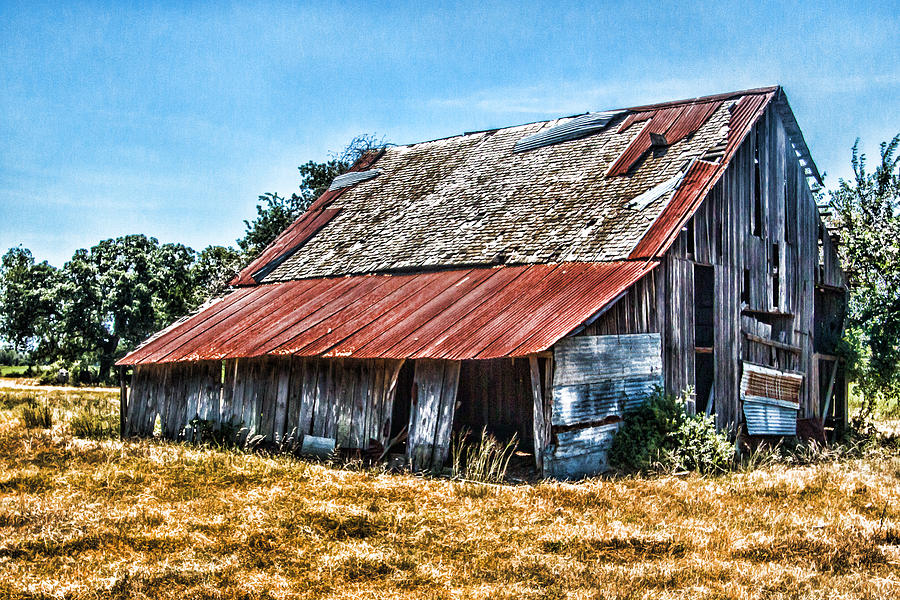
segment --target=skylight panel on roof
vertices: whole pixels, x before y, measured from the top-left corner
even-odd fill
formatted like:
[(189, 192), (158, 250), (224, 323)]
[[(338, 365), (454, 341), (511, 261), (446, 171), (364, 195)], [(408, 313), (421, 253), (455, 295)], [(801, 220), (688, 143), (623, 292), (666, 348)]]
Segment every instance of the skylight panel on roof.
[(613, 111), (595, 112), (576, 117), (564, 123), (525, 137), (517, 141), (514, 147), (514, 152), (521, 152), (562, 142), (581, 138), (597, 132), (605, 128), (614, 117), (627, 111), (619, 110)]
[(687, 168), (674, 176), (632, 199), (627, 206), (637, 210), (642, 210), (663, 196), (679, 186), (687, 170)]
[(330, 191), (352, 186), (356, 184), (373, 178), (379, 175), (383, 171), (380, 169), (372, 169), (374, 170), (349, 172), (340, 175), (334, 179), (328, 189)]

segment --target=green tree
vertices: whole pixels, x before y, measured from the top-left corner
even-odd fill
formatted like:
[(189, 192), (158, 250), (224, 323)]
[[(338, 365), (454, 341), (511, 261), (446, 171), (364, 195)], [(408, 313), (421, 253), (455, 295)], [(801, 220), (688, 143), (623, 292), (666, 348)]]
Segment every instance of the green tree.
[(872, 173), (866, 169), (866, 156), (858, 152), (858, 142), (853, 146), (851, 159), (854, 176), (852, 181), (840, 180), (838, 188), (830, 192), (830, 203), (833, 209), (833, 222), (839, 233), (838, 251), (850, 286), (850, 300), (846, 340), (849, 352), (854, 358), (853, 373), (866, 400), (866, 408), (870, 411), (879, 406), (895, 411), (900, 410), (900, 174), (898, 170), (900, 159), (896, 154), (900, 140), (900, 135), (881, 145), (880, 162)]
[(69, 363), (83, 366), (99, 363), (99, 378), (107, 381), (112, 366), (120, 351), (135, 345), (155, 331), (161, 320), (157, 318), (157, 307), (162, 303), (154, 297), (162, 278), (155, 271), (158, 240), (142, 235), (131, 235), (102, 241), (89, 250), (79, 248), (63, 269), (63, 282), (59, 287), (60, 315), (57, 332), (58, 346), (58, 357)]
[(48, 331), (55, 312), (54, 290), (58, 279), (58, 270), (46, 262), (36, 263), (30, 250), (20, 246), (8, 250), (0, 260), (0, 336), (6, 340), (18, 351), (35, 350), (41, 339)]
[(193, 279), (195, 287), (193, 303), (196, 307), (211, 298), (223, 295), (227, 291), (229, 283), (234, 276), (238, 273), (245, 263), (243, 255), (236, 248), (220, 246), (209, 246), (198, 254), (193, 267)]
[(310, 161), (298, 167), (301, 177), (299, 193), (293, 193), (288, 199), (272, 192), (258, 196), (257, 217), (252, 221), (245, 221), (246, 233), (237, 242), (249, 262), (257, 256), (285, 229), (292, 223), (320, 196), (327, 190), (334, 178), (348, 171), (350, 167), (366, 153), (384, 147), (385, 141), (373, 135), (360, 135), (353, 139), (341, 153), (322, 163)]

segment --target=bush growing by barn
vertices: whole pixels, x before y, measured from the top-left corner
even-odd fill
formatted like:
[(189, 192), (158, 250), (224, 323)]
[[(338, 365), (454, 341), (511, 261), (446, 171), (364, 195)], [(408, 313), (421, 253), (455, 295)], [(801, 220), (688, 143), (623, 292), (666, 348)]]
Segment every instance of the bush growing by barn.
[(716, 430), (714, 418), (703, 414), (688, 416), (685, 411), (685, 401), (692, 391), (687, 390), (679, 397), (666, 394), (658, 387), (653, 394), (641, 406), (625, 415), (623, 425), (616, 435), (609, 453), (610, 464), (616, 468), (625, 471), (645, 471), (658, 468), (697, 471), (703, 473), (709, 473), (726, 470), (730, 466), (733, 456), (733, 449), (726, 435)]

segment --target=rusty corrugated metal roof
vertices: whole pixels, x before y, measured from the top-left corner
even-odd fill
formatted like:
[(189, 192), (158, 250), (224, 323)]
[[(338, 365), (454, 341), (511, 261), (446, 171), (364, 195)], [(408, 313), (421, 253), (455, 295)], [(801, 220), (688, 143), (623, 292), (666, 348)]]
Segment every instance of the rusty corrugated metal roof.
[(465, 269), (402, 275), (374, 275), (297, 280), (242, 288), (162, 334), (119, 361), (120, 365), (207, 360), (257, 356), (266, 354), (333, 357), (482, 359), (526, 355), (545, 350), (586, 320), (657, 265), (654, 261), (622, 261), (605, 263), (569, 263)]
[(728, 125), (727, 144), (721, 160), (717, 162), (695, 161), (684, 178), (672, 199), (660, 213), (629, 255), (629, 259), (649, 258), (660, 257), (672, 244), (683, 227), (696, 211), (708, 193), (725, 172), (731, 160), (757, 120), (775, 96), (779, 88), (765, 88), (761, 94), (742, 95), (730, 109), (731, 113)]

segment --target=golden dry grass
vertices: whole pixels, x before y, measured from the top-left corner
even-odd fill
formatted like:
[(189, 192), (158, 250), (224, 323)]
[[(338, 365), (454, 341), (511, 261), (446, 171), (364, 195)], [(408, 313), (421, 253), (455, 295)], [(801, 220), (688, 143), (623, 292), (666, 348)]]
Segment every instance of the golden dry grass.
[(718, 477), (660, 477), (512, 486), (489, 486), (362, 470), (339, 470), (286, 457), (271, 457), (157, 442), (88, 441), (73, 438), (66, 430), (66, 417), (85, 401), (102, 402), (114, 409), (115, 394), (44, 393), (56, 412), (53, 431), (25, 430), (14, 408), (23, 391), (0, 390), (0, 598), (841, 598), (895, 598), (900, 596), (900, 457), (888, 454), (796, 468), (776, 466)]

